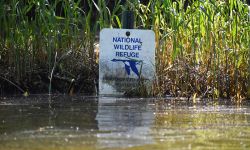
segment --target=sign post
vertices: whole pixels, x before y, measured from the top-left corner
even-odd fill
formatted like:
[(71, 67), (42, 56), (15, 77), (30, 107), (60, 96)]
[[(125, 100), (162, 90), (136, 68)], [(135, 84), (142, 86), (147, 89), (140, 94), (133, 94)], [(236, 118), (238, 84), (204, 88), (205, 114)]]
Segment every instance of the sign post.
[(149, 30), (123, 29), (103, 29), (100, 33), (100, 37), (99, 72), (99, 94), (104, 95), (115, 96), (122, 95), (126, 92), (136, 90), (137, 87), (142, 83), (147, 87), (151, 86), (155, 76), (155, 36), (153, 31)]
[(134, 12), (130, 10), (126, 9), (129, 7), (127, 7), (128, 3), (127, 5), (127, 0), (121, 0), (121, 4), (123, 5), (122, 20), (122, 28), (125, 29), (133, 29), (134, 27)]

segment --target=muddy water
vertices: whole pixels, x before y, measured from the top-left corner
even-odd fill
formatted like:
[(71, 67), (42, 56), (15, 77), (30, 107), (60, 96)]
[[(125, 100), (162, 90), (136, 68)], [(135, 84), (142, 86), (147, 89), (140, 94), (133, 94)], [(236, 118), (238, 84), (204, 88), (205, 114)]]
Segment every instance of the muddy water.
[(77, 97), (54, 96), (50, 108), (47, 96), (35, 96), (27, 98), (0, 98), (0, 150), (76, 150), (115, 149), (133, 150), (190, 149), (233, 149), (250, 149), (250, 105), (247, 103), (239, 105), (231, 104), (225, 101), (208, 102), (204, 101), (194, 103), (181, 100), (157, 99), (140, 99)]

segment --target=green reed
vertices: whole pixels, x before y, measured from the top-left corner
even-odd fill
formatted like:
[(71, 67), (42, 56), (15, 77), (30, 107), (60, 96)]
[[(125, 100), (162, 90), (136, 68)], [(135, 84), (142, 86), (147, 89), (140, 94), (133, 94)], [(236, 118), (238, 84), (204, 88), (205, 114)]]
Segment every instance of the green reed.
[[(0, 54), (2, 59), (0, 61), (6, 65), (1, 75), (5, 75), (7, 72), (17, 82), (21, 84), (22, 81), (32, 78), (32, 74), (38, 73), (42, 70), (49, 75), (53, 68), (55, 60), (55, 54), (58, 53), (58, 60), (64, 56), (58, 63), (57, 68), (64, 74), (73, 78), (77, 78), (73, 74), (85, 67), (91, 71), (95, 61), (93, 44), (96, 30), (92, 28), (91, 15), (91, 11), (87, 12), (84, 12), (79, 5), (80, 4), (80, 0), (74, 2), (70, 1), (55, 0), (54, 2), (49, 3), (48, 1), (40, 0), (23, 1), (15, 0), (7, 2), (1, 2), (1, 12), (0, 16), (1, 36), (1, 49)], [(60, 2), (62, 7), (61, 12), (60, 12), (63, 16), (56, 15), (56, 8)], [(32, 17), (27, 15), (33, 8)], [(70, 69), (69, 69), (71, 65), (75, 65)], [(89, 60), (93, 60), (92, 64)], [(67, 58), (67, 61), (62, 60)]]
[[(6, 2), (1, 1), (0, 16), (0, 61), (5, 70), (1, 73), (1, 77), (10, 74), (12, 79), (18, 83), (28, 78), (32, 78), (33, 74), (39, 72), (40, 68), (49, 75), (56, 66), (57, 72), (75, 79), (80, 71), (87, 70), (87, 76), (94, 80), (93, 77), (97, 69), (98, 53), (94, 51), (95, 37), (101, 29), (106, 27), (117, 28), (121, 28), (121, 16), (122, 10), (127, 9), (135, 11), (135, 27), (154, 30), (156, 37), (156, 78), (154, 90), (154, 95), (160, 95), (169, 94), (173, 96), (196, 97), (206, 97), (215, 98), (224, 97), (240, 99), (250, 97), (249, 87), (250, 69), (249, 49), (250, 45), (249, 37), (250, 29), (250, 23), (249, 10), (248, 6), (239, 0), (225, 0), (220, 1), (212, 0), (200, 0), (194, 1), (188, 7), (184, 9), (184, 0), (177, 0), (175, 3), (170, 0), (159, 1), (155, 0), (150, 0), (147, 5), (140, 4), (136, 1), (128, 1), (127, 6), (121, 6), (119, 1), (114, 1), (115, 8), (109, 9), (104, 0), (95, 1), (91, 0), (86, 0), (89, 10), (85, 12), (80, 5), (81, 0), (70, 1), (56, 0), (52, 2), (41, 0), (31, 0), (26, 2), (18, 0), (13, 0)], [(26, 15), (34, 8), (34, 17), (30, 18)], [(58, 10), (59, 4), (61, 4), (61, 15), (56, 14)], [(92, 19), (95, 13), (95, 20)]]
[[(195, 1), (184, 10), (184, 1), (180, 0), (176, 2), (166, 1), (157, 1), (151, 0), (148, 6), (141, 6), (140, 9), (147, 8), (148, 16), (152, 17), (154, 22), (149, 25), (145, 17), (138, 18), (144, 27), (153, 29), (156, 33), (157, 65), (157, 87), (155, 87), (155, 92), (161, 95), (166, 92), (176, 96), (189, 96), (198, 95), (201, 97), (209, 97), (213, 98), (224, 97), (233, 97), (239, 99), (250, 96), (246, 93), (249, 88), (249, 45), (249, 10), (248, 6), (239, 0), (221, 1), (209, 0), (199, 1)], [(143, 11), (137, 11), (138, 16), (143, 16)]]

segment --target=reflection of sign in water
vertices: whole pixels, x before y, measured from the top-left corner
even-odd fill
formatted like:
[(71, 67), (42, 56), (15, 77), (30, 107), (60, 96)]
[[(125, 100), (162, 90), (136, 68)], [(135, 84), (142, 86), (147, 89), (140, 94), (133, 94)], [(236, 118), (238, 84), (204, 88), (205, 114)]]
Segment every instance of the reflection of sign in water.
[(139, 72), (137, 66), (137, 65), (141, 64), (142, 66), (142, 61), (130, 59), (126, 60), (120, 59), (113, 59), (110, 61), (117, 62), (123, 62), (125, 66), (125, 69), (127, 73), (127, 75), (130, 75), (130, 70), (132, 70), (138, 77), (139, 79), (140, 74), (139, 76)]
[(147, 144), (152, 144), (155, 142), (152, 136), (151, 128), (153, 127), (154, 119), (154, 115), (152, 105), (146, 101), (138, 101), (138, 99), (131, 99), (129, 100), (121, 98), (105, 98), (101, 97), (103, 98), (99, 98), (98, 105), (98, 112), (96, 116), (96, 120), (98, 121), (98, 127), (99, 131), (97, 134), (97, 146), (101, 149), (122, 149), (127, 148), (133, 146), (141, 146)]
[(99, 72), (99, 95), (121, 95), (129, 90), (136, 88), (138, 85), (140, 79), (143, 79), (146, 86), (150, 86), (155, 76), (155, 36), (153, 31), (149, 30), (123, 29), (103, 29), (100, 33), (100, 37)]

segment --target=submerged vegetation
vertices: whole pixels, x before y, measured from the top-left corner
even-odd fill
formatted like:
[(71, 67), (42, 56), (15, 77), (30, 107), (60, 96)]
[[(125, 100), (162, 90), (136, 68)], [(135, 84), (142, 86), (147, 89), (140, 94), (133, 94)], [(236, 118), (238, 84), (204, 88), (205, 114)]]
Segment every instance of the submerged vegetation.
[(106, 2), (102, 0), (77, 0), (73, 1), (67, 0), (31, 0), (27, 1), (11, 0), (7, 1), (1, 1), (0, 16), (0, 85), (1, 93), (6, 93), (10, 90), (16, 89), (16, 91), (35, 93), (48, 92), (75, 93), (95, 93), (98, 75), (98, 51), (94, 48), (97, 41), (96, 37), (101, 29), (106, 27), (121, 28), (121, 14), (123, 9), (129, 9), (135, 11), (135, 28), (154, 30), (156, 37), (156, 78), (152, 94), (163, 96), (167, 95), (189, 97), (230, 98), (241, 99), (250, 97), (250, 39), (250, 13), (249, 6), (240, 0), (196, 0), (186, 6), (183, 0), (166, 0), (162, 1), (152, 0), (144, 4), (137, 2), (128, 1), (126, 7), (122, 6), (119, 1)]

